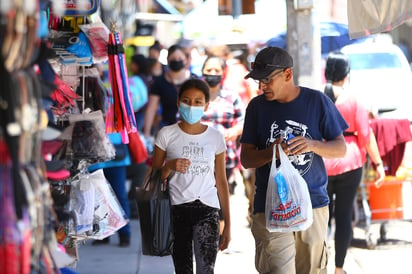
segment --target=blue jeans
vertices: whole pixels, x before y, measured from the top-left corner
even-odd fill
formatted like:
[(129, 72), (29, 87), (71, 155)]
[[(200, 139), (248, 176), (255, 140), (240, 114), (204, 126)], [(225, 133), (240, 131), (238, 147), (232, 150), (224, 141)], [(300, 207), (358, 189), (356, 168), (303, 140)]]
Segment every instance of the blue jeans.
[[(109, 182), (115, 193), (117, 198), (126, 214), (126, 215), (130, 220), (130, 210), (128, 198), (126, 188), (126, 166), (121, 166), (117, 167), (105, 168), (103, 170), (106, 178)], [(119, 237), (126, 238), (130, 238), (130, 225), (129, 223), (118, 230)]]

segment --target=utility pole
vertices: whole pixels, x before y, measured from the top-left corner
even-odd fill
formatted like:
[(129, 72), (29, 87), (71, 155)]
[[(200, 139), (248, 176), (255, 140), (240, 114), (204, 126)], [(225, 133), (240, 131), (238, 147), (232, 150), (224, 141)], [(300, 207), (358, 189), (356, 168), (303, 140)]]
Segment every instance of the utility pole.
[(240, 0), (232, 0), (232, 15), (235, 20), (237, 20), (242, 13), (242, 1)]
[(313, 0), (285, 0), (287, 4), (287, 48), (294, 60), (294, 72), (296, 84), (319, 89), (321, 85), (321, 50), (319, 24), (313, 21)]

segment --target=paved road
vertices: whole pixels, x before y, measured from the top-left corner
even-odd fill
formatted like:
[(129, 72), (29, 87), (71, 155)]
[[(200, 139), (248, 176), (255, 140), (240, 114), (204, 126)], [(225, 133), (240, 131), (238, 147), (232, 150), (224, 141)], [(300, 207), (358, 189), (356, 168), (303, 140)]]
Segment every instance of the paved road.
[[(360, 226), (355, 227), (353, 246), (349, 249), (345, 265), (348, 274), (385, 274), (389, 273), (398, 274), (412, 274), (412, 223), (404, 220), (393, 220), (386, 225), (387, 233), (387, 241), (378, 244), (376, 249), (372, 250), (366, 249), (365, 230)], [(91, 246), (91, 239), (84, 244), (79, 246), (79, 260), (75, 269), (80, 274), (174, 274), (172, 261), (170, 256), (162, 257), (141, 256), (139, 220), (131, 220), (132, 232), (132, 242), (130, 247), (126, 248), (117, 247), (118, 240), (117, 236), (112, 236), (110, 244), (103, 246)], [(232, 226), (232, 240), (229, 251), (219, 252), (215, 270), (216, 274), (238, 273), (253, 274), (257, 273), (254, 267), (254, 241), (246, 222), (247, 201), (244, 195), (243, 186), (238, 186), (234, 194), (231, 198)], [(329, 273), (333, 273), (333, 241), (330, 241), (330, 252), (328, 268)], [(379, 237), (380, 222), (371, 224), (371, 232), (375, 237)]]

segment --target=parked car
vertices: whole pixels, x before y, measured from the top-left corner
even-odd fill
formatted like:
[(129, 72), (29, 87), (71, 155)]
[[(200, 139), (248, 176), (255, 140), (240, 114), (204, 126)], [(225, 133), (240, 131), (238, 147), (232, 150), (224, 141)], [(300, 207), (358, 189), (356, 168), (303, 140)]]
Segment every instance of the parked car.
[(378, 39), (371, 39), (362, 43), (347, 45), (340, 50), (349, 56), (351, 69), (349, 82), (352, 90), (354, 90), (358, 97), (373, 114), (379, 117), (394, 118), (401, 119), (406, 118), (412, 121), (412, 112), (411, 108), (412, 100), (412, 77), (411, 68), (404, 54), (398, 46), (387, 40), (382, 41)]

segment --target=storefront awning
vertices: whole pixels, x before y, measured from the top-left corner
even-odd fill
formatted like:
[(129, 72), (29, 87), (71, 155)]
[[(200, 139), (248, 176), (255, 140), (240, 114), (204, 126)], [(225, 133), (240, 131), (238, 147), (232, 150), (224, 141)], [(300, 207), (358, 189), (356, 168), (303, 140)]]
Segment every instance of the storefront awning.
[(358, 38), (377, 33), (389, 31), (402, 24), (411, 18), (412, 14), (412, 1), (396, 0), (348, 0), (348, 15), (349, 35), (351, 39)]
[(152, 0), (152, 3), (150, 11), (146, 12), (145, 11), (137, 12), (136, 15), (136, 19), (144, 20), (163, 21), (182, 21), (183, 19), (183, 15), (171, 4), (166, 0)]
[(153, 0), (153, 12), (155, 13), (159, 13), (176, 15), (180, 15), (180, 12), (171, 4), (166, 0)]

